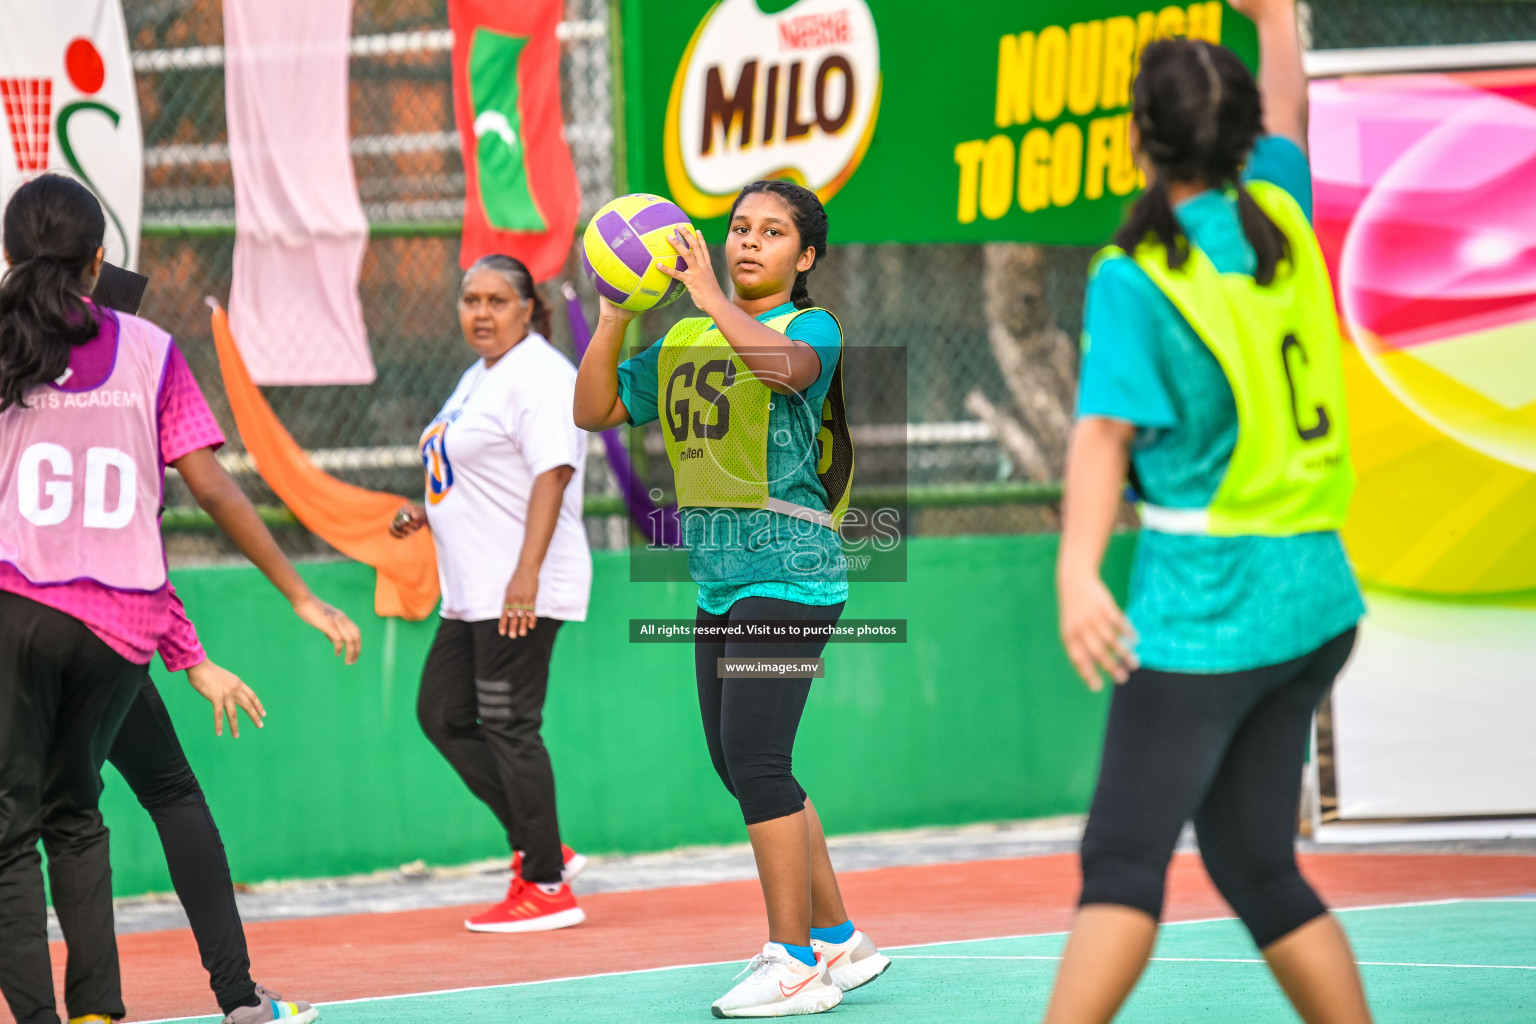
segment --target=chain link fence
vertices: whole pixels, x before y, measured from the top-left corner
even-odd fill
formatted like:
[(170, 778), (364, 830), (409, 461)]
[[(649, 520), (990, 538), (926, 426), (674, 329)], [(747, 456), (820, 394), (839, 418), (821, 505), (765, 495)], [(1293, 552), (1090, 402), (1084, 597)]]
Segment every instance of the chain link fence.
[(1434, 46), (1536, 40), (1536, 4), (1525, 0), (1439, 0), (1430, 3), (1406, 0), (1314, 0), (1309, 4), (1312, 47), (1319, 49), (1358, 48), (1388, 46)]
[[(810, 282), (815, 300), (839, 312), (851, 345), (904, 347), (907, 361), (904, 432), (876, 405), (865, 408), (858, 483), (865, 487), (904, 479), (914, 498), (906, 529), (913, 534), (1034, 531), (1058, 526), (1050, 482), (1059, 478), (1075, 383), (1076, 342), (1090, 248), (994, 245), (835, 245)], [(361, 198), (372, 229), (361, 281), (361, 297), (378, 377), (370, 386), (270, 387), (264, 392), (283, 423), (328, 471), (361, 486), (415, 495), (422, 487), (415, 442), (472, 358), (459, 333), (455, 309), (465, 172), (453, 118), (446, 0), (356, 0), (350, 72), (352, 151)], [(142, 312), (174, 333), (231, 440), (222, 456), (257, 505), (277, 505), (243, 454), (222, 393), (204, 296), (227, 300), (233, 247), (234, 196), (225, 124), (221, 0), (125, 0), (145, 138), (145, 203), (141, 271), (151, 277)], [(1304, 12), (1315, 49), (1536, 39), (1536, 2), (1484, 0), (1396, 3), (1383, 0), (1315, 0)], [(583, 218), (614, 195), (615, 179), (609, 0), (567, 0), (560, 32), (567, 134), (580, 182)], [(594, 444), (586, 482), (591, 540), (600, 548), (629, 542), (600, 444)], [(230, 554), (215, 534), (193, 530), (176, 537), (172, 556), (183, 562)], [(640, 318), (640, 336), (651, 341), (691, 308), (683, 301)], [(195, 525), (189, 495), (173, 480), (167, 491), (168, 521)], [(327, 546), (294, 525), (278, 531), (293, 554), (324, 553)], [(554, 344), (573, 354), (557, 282), (544, 287), (555, 313)], [(597, 302), (571, 261), (564, 276), (581, 292), (590, 318)]]

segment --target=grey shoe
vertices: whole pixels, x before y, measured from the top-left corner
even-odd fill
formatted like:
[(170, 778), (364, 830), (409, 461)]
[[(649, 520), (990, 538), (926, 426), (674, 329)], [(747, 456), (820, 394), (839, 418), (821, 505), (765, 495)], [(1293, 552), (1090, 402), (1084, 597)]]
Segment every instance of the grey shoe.
[(319, 1018), (319, 1010), (306, 1003), (298, 1001), (285, 1001), (278, 995), (258, 984), (255, 991), (261, 1002), (256, 1006), (238, 1008), (223, 1018), (222, 1024), (266, 1024), (278, 1020), (289, 1021), (293, 1024), (309, 1024)]
[(812, 947), (825, 963), (832, 983), (844, 992), (852, 991), (876, 979), (890, 967), (891, 961), (881, 953), (870, 939), (860, 931), (855, 931), (848, 941), (841, 944), (829, 943), (813, 939)]

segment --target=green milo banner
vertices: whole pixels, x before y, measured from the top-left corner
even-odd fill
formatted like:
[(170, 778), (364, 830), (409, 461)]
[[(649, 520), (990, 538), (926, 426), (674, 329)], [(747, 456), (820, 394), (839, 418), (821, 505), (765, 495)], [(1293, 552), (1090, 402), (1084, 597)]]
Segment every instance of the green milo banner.
[(997, 240), (1096, 245), (1108, 239), (1139, 179), (1126, 137), (1131, 85), (1140, 51), (1155, 38), (1184, 35), (1221, 42), (1255, 64), (1257, 39), (1250, 23), (1216, 0), (1170, 6), (1134, 0), (969, 0), (947, 4), (921, 0), (624, 0), (622, 11), (625, 140), (628, 188), (669, 195), (699, 224), (723, 216), (740, 187), (761, 177), (789, 177), (815, 190), (827, 204), (839, 242), (977, 242)]

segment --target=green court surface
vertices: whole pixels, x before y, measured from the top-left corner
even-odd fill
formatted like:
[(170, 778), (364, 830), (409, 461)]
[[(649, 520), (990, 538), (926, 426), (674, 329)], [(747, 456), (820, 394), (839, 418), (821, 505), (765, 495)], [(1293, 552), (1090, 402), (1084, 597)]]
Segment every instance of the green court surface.
[[(1340, 916), (1352, 940), (1378, 1024), (1526, 1024), (1536, 1020), (1536, 899), (1433, 903), (1340, 911)], [(620, 1022), (642, 1024), (710, 1019), (709, 1003), (728, 988), (741, 963), (693, 966), (625, 973), (620, 962), (609, 975), (325, 1005), (321, 1019), (328, 1024), (375, 1024), (379, 1021), (530, 1022)], [(1043, 1012), (1064, 936), (1048, 934), (889, 949), (894, 966), (876, 982), (846, 997), (829, 1019), (884, 1024), (939, 1020), (949, 1023), (1038, 1020)], [(1296, 1019), (1240, 925), (1232, 919), (1169, 924), (1162, 931), (1153, 962), (1117, 1020), (1123, 1024), (1185, 1024), (1208, 1021), (1226, 1024), (1289, 1024)]]

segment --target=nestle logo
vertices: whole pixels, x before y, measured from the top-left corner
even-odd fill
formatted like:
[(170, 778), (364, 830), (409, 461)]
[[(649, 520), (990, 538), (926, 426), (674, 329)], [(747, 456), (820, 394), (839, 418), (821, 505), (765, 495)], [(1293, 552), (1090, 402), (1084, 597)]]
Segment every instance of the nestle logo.
[(784, 50), (806, 49), (831, 45), (850, 43), (852, 38), (851, 25), (848, 10), (827, 13), (805, 15), (781, 20), (778, 24), (780, 47)]

